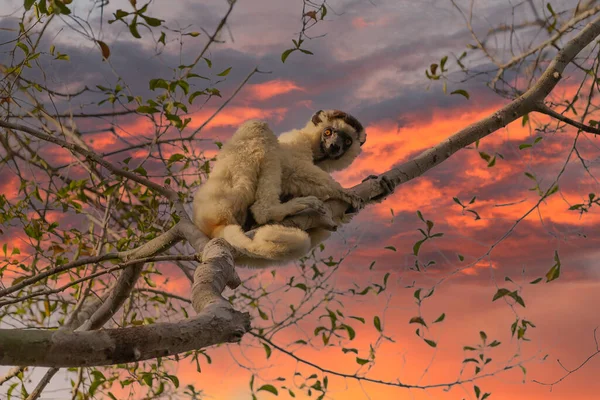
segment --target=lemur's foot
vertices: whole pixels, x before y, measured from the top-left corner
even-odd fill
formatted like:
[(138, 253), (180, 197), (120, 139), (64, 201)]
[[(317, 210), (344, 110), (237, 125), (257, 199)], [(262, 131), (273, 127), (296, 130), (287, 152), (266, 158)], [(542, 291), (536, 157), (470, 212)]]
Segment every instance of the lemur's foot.
[(287, 205), (292, 211), (289, 215), (295, 215), (309, 209), (317, 212), (318, 214), (325, 215), (327, 214), (327, 210), (323, 202), (314, 196), (307, 196), (305, 197), (294, 198), (283, 204)]
[(383, 194), (376, 197), (379, 198), (385, 197), (393, 193), (395, 189), (395, 185), (391, 180), (390, 178), (384, 175), (379, 176), (377, 175), (369, 175), (369, 176), (365, 178), (362, 182), (364, 182), (368, 180), (374, 179), (378, 180), (378, 183), (383, 192)]
[(351, 205), (351, 211), (357, 211), (365, 207), (365, 200), (361, 197), (354, 193), (349, 191), (344, 191), (341, 196), (341, 200)]

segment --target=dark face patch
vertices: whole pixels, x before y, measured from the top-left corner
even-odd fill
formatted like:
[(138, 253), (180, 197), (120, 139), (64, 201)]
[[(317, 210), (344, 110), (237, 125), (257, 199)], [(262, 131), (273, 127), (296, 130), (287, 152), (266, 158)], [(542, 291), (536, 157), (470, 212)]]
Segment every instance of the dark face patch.
[(336, 130), (332, 127), (326, 127), (321, 134), (321, 149), (323, 153), (323, 158), (320, 160), (329, 159), (336, 160), (342, 157), (352, 145), (353, 139), (349, 134), (341, 130)]

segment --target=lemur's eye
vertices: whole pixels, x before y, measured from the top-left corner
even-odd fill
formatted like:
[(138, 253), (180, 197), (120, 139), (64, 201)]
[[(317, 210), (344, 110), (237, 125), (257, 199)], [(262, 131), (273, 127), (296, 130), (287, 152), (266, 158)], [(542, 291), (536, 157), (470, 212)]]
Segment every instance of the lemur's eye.
[(346, 139), (345, 142), (346, 145), (349, 146), (352, 144), (352, 140), (350, 139)]
[(327, 136), (331, 136), (333, 132), (332, 131), (331, 129), (327, 129), (324, 131), (324, 135)]

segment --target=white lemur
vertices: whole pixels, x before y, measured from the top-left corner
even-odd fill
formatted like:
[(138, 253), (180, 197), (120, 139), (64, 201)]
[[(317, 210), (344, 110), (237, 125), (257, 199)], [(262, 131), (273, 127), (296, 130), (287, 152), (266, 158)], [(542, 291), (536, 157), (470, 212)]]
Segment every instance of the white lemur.
[[(194, 224), (210, 238), (222, 237), (244, 256), (236, 258), (236, 264), (254, 267), (263, 267), (284, 263), (301, 257), (330, 234), (327, 230), (317, 229), (306, 232), (300, 229), (275, 224), (286, 217), (310, 209), (325, 214), (323, 202), (328, 199), (340, 199), (356, 209), (363, 207), (363, 200), (345, 189), (329, 175), (329, 171), (341, 170), (349, 166), (360, 153), (366, 138), (365, 130), (357, 119), (343, 112), (335, 110), (324, 111), (319, 110), (303, 128), (282, 134), (278, 140), (265, 122), (254, 120), (243, 123), (229, 141), (223, 145), (209, 178), (195, 194), (193, 206)], [(242, 228), (252, 216), (258, 225), (269, 224), (259, 227), (252, 238), (248, 237)], [(290, 199), (282, 203), (281, 199)]]

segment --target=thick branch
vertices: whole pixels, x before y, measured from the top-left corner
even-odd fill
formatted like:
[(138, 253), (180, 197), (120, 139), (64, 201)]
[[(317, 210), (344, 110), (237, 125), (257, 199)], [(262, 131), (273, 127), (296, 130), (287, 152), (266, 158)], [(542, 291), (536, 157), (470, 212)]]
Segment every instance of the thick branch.
[(233, 257), (233, 250), (224, 239), (217, 238), (210, 241), (204, 249), (203, 256), (203, 261), (196, 269), (194, 275), (194, 282), (192, 286), (192, 305), (197, 312), (201, 311), (211, 304), (216, 304), (227, 308), (231, 308), (230, 303), (221, 296), (226, 285), (233, 289), (241, 284), (241, 280), (235, 271)]
[(241, 313), (229, 308), (213, 305), (206, 308), (203, 313), (194, 318), (176, 323), (163, 323), (119, 329), (83, 332), (38, 330), (0, 329), (0, 365), (23, 365), (53, 367), (73, 367), (94, 366), (141, 361), (158, 357), (169, 356), (226, 342), (238, 342), (250, 328), (249, 314)]

